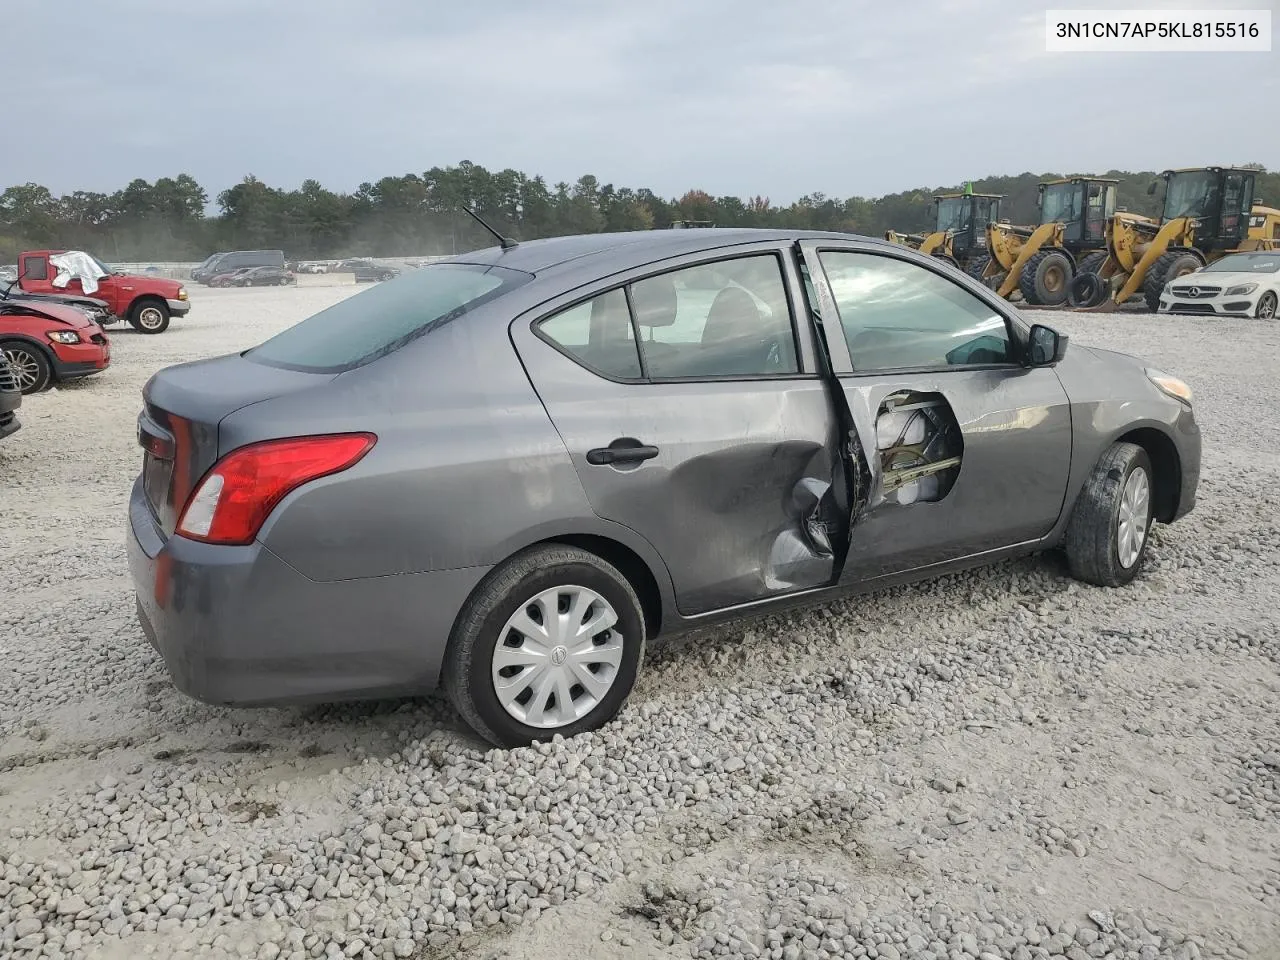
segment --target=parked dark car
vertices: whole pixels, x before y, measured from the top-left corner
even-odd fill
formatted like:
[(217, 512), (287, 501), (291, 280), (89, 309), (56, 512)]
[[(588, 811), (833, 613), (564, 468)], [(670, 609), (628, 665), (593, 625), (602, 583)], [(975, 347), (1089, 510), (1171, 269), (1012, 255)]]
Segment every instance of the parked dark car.
[(397, 268), (370, 260), (356, 260), (352, 265), (355, 282), (377, 282), (389, 280), (399, 276), (401, 271)]
[(230, 280), (230, 285), (243, 287), (248, 286), (281, 286), (296, 283), (296, 278), (294, 274), (280, 267), (257, 267), (244, 270), (232, 276)]
[(717, 228), (563, 237), (488, 249), (438, 262), (335, 304), (247, 351), (159, 370), (145, 386), (138, 431), (145, 464), (130, 496), (128, 548), (140, 622), (182, 692), (210, 702), (243, 705), (423, 692), (441, 683), (467, 721), (486, 739), (505, 746), (590, 730), (612, 718), (630, 693), (649, 639), (795, 603), (877, 588), (1036, 551), (1062, 547), (1073, 576), (1093, 585), (1124, 586), (1143, 569), (1152, 521), (1172, 523), (1194, 507), (1201, 440), (1186, 384), (1127, 355), (1076, 345), (953, 268), (902, 246), (839, 234)]
[(234, 251), (215, 254), (208, 258), (192, 271), (191, 279), (207, 284), (215, 277), (228, 274), (245, 268), (263, 266), (272, 266), (284, 268), (286, 261), (282, 250), (250, 250), (248, 251)]
[(11, 369), (4, 351), (0, 349), (0, 439), (10, 436), (22, 427), (17, 412), (22, 403), (22, 393), (16, 376)]
[(214, 288), (223, 288), (238, 285), (234, 282), (239, 276), (254, 268), (241, 268), (230, 272), (218, 274), (210, 278), (207, 285)]

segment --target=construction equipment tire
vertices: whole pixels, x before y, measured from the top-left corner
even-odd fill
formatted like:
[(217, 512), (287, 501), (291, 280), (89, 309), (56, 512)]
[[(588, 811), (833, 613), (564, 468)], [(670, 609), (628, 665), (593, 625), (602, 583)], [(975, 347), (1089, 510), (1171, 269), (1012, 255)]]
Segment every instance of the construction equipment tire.
[(1161, 294), (1166, 284), (1175, 279), (1199, 269), (1203, 264), (1199, 256), (1186, 250), (1179, 250), (1165, 253), (1158, 258), (1148, 271), (1143, 283), (1143, 293), (1146, 304), (1152, 312), (1158, 312)]
[(1050, 250), (1037, 253), (1026, 263), (1019, 278), (1019, 289), (1025, 301), (1029, 304), (1041, 306), (1060, 306), (1068, 300), (1069, 289), (1074, 273), (1071, 259), (1061, 250)]
[(1075, 275), (1069, 287), (1068, 305), (1074, 308), (1090, 308), (1098, 306), (1105, 300), (1107, 293), (1107, 283), (1095, 272), (1082, 272)]

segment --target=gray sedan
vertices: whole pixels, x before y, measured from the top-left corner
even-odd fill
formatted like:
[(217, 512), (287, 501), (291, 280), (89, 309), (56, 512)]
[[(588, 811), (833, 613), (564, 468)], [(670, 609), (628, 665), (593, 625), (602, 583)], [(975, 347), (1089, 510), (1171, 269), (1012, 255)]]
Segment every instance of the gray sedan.
[(182, 692), (211, 703), (247, 705), (419, 693), (442, 685), (475, 731), (500, 746), (580, 733), (609, 721), (632, 690), (648, 640), (750, 613), (889, 585), (1036, 551), (1062, 547), (1073, 575), (1097, 586), (1121, 587), (1141, 572), (1153, 520), (1171, 524), (1194, 506), (1201, 443), (1187, 384), (1126, 355), (1075, 345), (1049, 327), (1029, 324), (987, 288), (933, 258), (874, 240), (825, 233), (695, 229), (569, 237), (506, 245), (440, 261), (335, 304), (246, 352), (162, 369), (147, 383), (137, 429), (144, 463), (131, 495), (128, 542), (140, 622)]

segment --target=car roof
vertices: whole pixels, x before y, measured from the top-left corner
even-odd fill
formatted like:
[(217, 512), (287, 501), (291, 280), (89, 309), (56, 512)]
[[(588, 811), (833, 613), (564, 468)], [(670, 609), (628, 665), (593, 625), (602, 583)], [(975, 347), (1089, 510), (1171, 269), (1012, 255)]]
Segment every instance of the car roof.
[(525, 241), (504, 250), (499, 246), (489, 247), (437, 261), (504, 266), (537, 275), (570, 271), (603, 276), (671, 257), (759, 242), (834, 239), (853, 240), (898, 251), (903, 247), (883, 240), (850, 233), (756, 228), (691, 228), (574, 235)]

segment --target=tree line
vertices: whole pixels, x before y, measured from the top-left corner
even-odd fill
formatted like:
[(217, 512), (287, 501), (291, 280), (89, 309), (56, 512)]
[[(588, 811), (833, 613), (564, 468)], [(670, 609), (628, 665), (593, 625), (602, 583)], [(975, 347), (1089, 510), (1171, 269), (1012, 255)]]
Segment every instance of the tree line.
[[(843, 199), (812, 192), (787, 205), (774, 205), (767, 196), (718, 196), (693, 188), (677, 198), (665, 198), (646, 188), (619, 187), (586, 174), (573, 183), (555, 183), (510, 169), (493, 172), (466, 160), (460, 164), (363, 183), (352, 193), (333, 192), (310, 178), (295, 189), (274, 188), (251, 175), (216, 196), (217, 215), (206, 216), (209, 194), (187, 173), (150, 182), (138, 178), (113, 194), (78, 191), (58, 197), (36, 182), (10, 186), (0, 194), (0, 263), (11, 263), (22, 249), (59, 248), (88, 250), (106, 261), (199, 260), (215, 250), (280, 248), (290, 259), (446, 255), (492, 244), (492, 238), (461, 210), (467, 205), (505, 234), (522, 240), (579, 233), (668, 228), (674, 221), (710, 221), (719, 226), (819, 229), (879, 236), (887, 229), (918, 231), (929, 227), (929, 199), (935, 193), (960, 191), (964, 185), (915, 189), (876, 198), (856, 196)], [(974, 191), (1005, 195), (1001, 214), (1015, 223), (1035, 223), (1037, 183), (1061, 175), (1028, 173), (972, 180)], [(1158, 199), (1145, 192), (1156, 172), (1110, 171), (1101, 175), (1118, 179), (1118, 206), (1133, 211), (1158, 216)], [(1280, 206), (1280, 172), (1267, 172), (1261, 164), (1246, 164), (1259, 171), (1255, 195)]]

